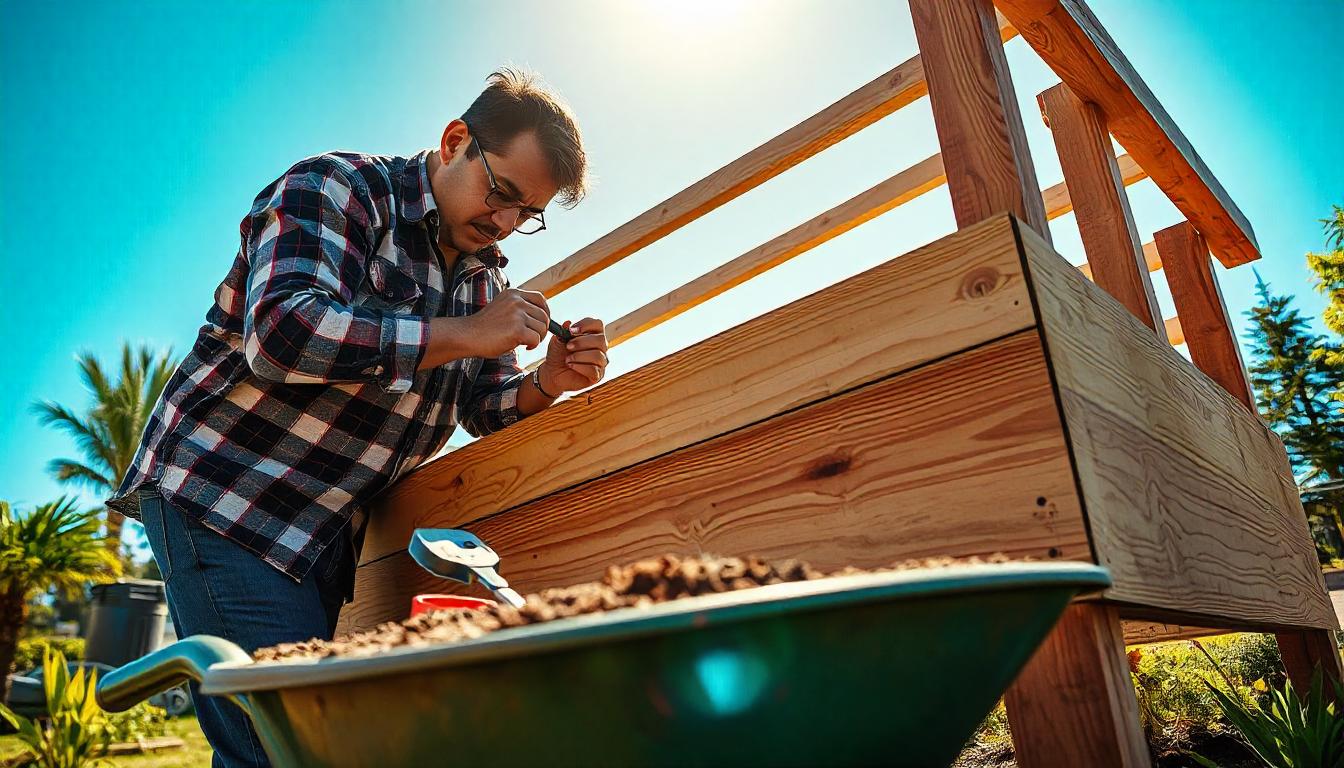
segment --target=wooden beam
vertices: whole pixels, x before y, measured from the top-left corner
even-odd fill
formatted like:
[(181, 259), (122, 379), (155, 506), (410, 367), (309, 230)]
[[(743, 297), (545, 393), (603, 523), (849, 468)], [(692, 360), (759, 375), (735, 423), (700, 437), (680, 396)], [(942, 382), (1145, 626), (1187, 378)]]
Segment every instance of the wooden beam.
[(1105, 119), (1095, 105), (1081, 101), (1062, 83), (1041, 93), (1038, 98), (1042, 114), (1050, 128), (1074, 206), (1074, 210), (1093, 279), (1161, 338), (1166, 340), (1163, 322), (1146, 266), (1143, 261), (1139, 241), (1122, 179), (1113, 153)]
[[(542, 292), (551, 298), (693, 221), (920, 98), (928, 93), (921, 58), (918, 54), (817, 113), (667, 199), (523, 283), (521, 289)], [(1006, 42), (1017, 34), (1002, 16), (995, 16), (994, 25), (1000, 40)]]
[(1198, 368), (1219, 384), (1252, 413), (1258, 415), (1256, 403), (1236, 340), (1236, 335), (1219, 288), (1206, 243), (1198, 231), (1187, 221), (1156, 232), (1155, 241), (1164, 265), (1170, 290), (1192, 360)]
[[(1046, 211), (1047, 219), (1052, 220), (1073, 211), (1073, 205), (1066, 182), (1062, 181), (1041, 191)], [(1128, 153), (1123, 153), (1114, 159), (1125, 187), (1129, 186), (1141, 180), (1146, 179), (1147, 175)]]
[(969, 226), (1006, 210), (1016, 215), (1048, 240), (1050, 236), (1043, 203), (999, 34), (991, 0), (912, 0), (909, 5), (924, 66), (935, 124), (947, 174), (955, 217), (959, 227)]
[[(665, 294), (606, 326), (609, 345), (615, 347), (664, 322), (698, 306), (742, 283), (852, 229), (945, 183), (946, 179), (940, 154), (926, 159), (838, 206)], [(1052, 219), (1074, 210), (1064, 181), (1043, 191), (1047, 218)], [(1127, 154), (1116, 158), (1124, 184), (1129, 185), (1147, 177), (1141, 169)], [(1145, 258), (1150, 256), (1149, 269), (1155, 271), (1156, 248), (1144, 245)]]
[[(506, 555), (501, 570), (521, 592), (597, 579), (613, 563), (666, 553), (715, 553), (804, 559), (823, 569), (879, 566), (910, 557), (1004, 553), (1031, 558), (1091, 560), (1090, 552), (1060, 420), (1039, 336), (1032, 328), (571, 488), (466, 526)], [(345, 628), (364, 627), (404, 616), (415, 593), (442, 591), (445, 583), (428, 575), (404, 555), (362, 568), (358, 599), (341, 614)]]
[(1229, 267), (1259, 259), (1259, 250), (1250, 224), (1083, 1), (1079, 0), (995, 0), (997, 6), (1044, 61), (1079, 98), (1099, 106), (1114, 137), (1136, 159), (1188, 220), (1201, 231), (1224, 266)]
[(377, 501), (364, 549), (365, 562), (404, 548), (414, 527), (452, 527), (506, 510), (568, 487), (1034, 325), (1012, 220), (1002, 216), (942, 239), (599, 386), (418, 468)]
[[(1142, 254), (1147, 270), (1151, 273), (1162, 269), (1162, 265), (1155, 241), (1149, 241), (1142, 246)], [(1088, 279), (1093, 279), (1091, 268), (1087, 263), (1079, 265), (1079, 268)], [(1177, 343), (1173, 341), (1173, 345)]]
[(877, 185), (627, 314), (606, 327), (609, 345), (614, 347), (735, 287), (750, 279), (824, 243), (945, 183), (941, 156), (934, 155), (900, 172)]
[(1126, 657), (1116, 608), (1096, 603), (1076, 603), (1071, 606), (1007, 692), (1005, 700), (1017, 765), (1027, 768), (1063, 766), (1087, 766), (1099, 768), (1147, 768), (1151, 763), (1139, 718), (1137, 702)]
[(1335, 622), (1301, 508), (1285, 496), (1293, 478), (1267, 427), (1168, 345), (1160, 342), (1112, 297), (1082, 276), (1025, 226), (1020, 231), (1075, 460), (1094, 549), (1115, 583), (1104, 595), (1113, 601), (1210, 617), (1213, 626), (1232, 624), (1326, 628)]

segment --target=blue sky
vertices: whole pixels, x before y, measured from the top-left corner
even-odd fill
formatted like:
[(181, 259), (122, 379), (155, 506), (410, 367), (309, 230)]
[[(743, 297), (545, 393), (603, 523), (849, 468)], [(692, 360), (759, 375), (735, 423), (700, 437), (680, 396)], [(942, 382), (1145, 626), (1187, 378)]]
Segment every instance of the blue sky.
[[(88, 403), (73, 360), (79, 350), (92, 350), (111, 365), (123, 339), (186, 352), (238, 247), (238, 224), (258, 190), (304, 156), (338, 148), (401, 155), (435, 144), (443, 125), (471, 102), (490, 70), (506, 62), (536, 68), (569, 100), (581, 122), (598, 184), (578, 209), (550, 214), (545, 235), (506, 242), (517, 284), (916, 53), (908, 10), (902, 2), (685, 0), (521, 1), (508, 4), (425, 2), (0, 2), (0, 222), (5, 310), (0, 318), (7, 363), (0, 374), (0, 496), (24, 507), (68, 493), (45, 473), (51, 457), (78, 457), (70, 439), (40, 425), (28, 406), (43, 397), (81, 409)], [(1318, 220), (1344, 198), (1338, 119), (1344, 88), (1344, 3), (1327, 0), (1262, 3), (1249, 0), (1093, 0), (1090, 5), (1256, 229), (1264, 257), (1257, 266), (1277, 291), (1295, 293), (1304, 312), (1316, 319), (1323, 302), (1310, 288), (1302, 254), (1323, 245)], [(922, 100), (550, 302), (561, 319), (592, 315), (611, 320), (937, 151), (927, 100)], [(955, 227), (945, 189), (935, 191), (617, 349), (610, 375), (629, 370), (946, 234)], [(1034, 95), (1058, 80), (1019, 39), (1007, 52), (1042, 185), (1062, 178), (1048, 132), (1039, 119)], [(1142, 238), (1182, 218), (1149, 181), (1129, 192)], [(1239, 328), (1254, 299), (1251, 269), (1220, 271), (1225, 298)], [(1075, 263), (1084, 261), (1072, 215), (1053, 222), (1055, 246)], [(1155, 283), (1168, 317), (1172, 308), (1160, 275)]]

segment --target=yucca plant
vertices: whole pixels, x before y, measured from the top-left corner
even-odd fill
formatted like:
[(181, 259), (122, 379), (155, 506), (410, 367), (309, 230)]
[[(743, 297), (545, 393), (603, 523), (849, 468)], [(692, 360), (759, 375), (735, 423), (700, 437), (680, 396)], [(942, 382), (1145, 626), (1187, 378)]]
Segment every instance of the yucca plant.
[[(1231, 692), (1224, 691), (1211, 681), (1205, 681), (1225, 716), (1261, 760), (1273, 768), (1344, 768), (1344, 718), (1338, 711), (1338, 701), (1344, 701), (1344, 686), (1335, 681), (1329, 682), (1336, 695), (1332, 698), (1328, 693), (1321, 669), (1315, 669), (1304, 701), (1293, 688), (1291, 680), (1286, 680), (1283, 687), (1271, 690), (1272, 702), (1268, 713), (1255, 703), (1237, 694), (1237, 688), (1212, 656), (1197, 641), (1193, 644), (1207, 657)], [(1218, 768), (1215, 762), (1196, 755), (1190, 756), (1208, 768)]]
[(8, 675), (12, 671), (19, 638), (25, 619), (29, 599), (38, 592), (53, 587), (68, 595), (81, 594), (86, 583), (108, 581), (119, 575), (121, 565), (118, 557), (105, 546), (99, 518), (95, 514), (78, 509), (74, 500), (61, 499), (41, 506), (24, 515), (14, 515), (8, 502), (0, 501), (0, 678), (3, 682), (1, 701), (8, 698)]
[(110, 733), (106, 723), (106, 716), (97, 704), (94, 695), (97, 683), (97, 672), (90, 669), (86, 675), (83, 666), (70, 676), (64, 655), (48, 650), (44, 659), (44, 689), (48, 715), (42, 723), (17, 715), (4, 705), (0, 705), (0, 715), (18, 730), (17, 737), (28, 750), (28, 760), (22, 764), (42, 768), (84, 768), (108, 764), (102, 757), (106, 752)]

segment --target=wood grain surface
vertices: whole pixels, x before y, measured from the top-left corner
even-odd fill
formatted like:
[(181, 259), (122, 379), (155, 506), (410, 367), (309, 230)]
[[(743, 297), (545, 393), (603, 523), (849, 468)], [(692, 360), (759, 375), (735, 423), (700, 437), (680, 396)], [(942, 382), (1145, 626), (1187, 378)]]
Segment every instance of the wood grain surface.
[(418, 468), (374, 504), (362, 559), (367, 562), (406, 547), (413, 528), (457, 526), (881, 378), (1032, 326), (1034, 321), (1022, 274), (1022, 263), (1010, 220), (1002, 216), (942, 239), (606, 383)]
[[(802, 558), (823, 569), (887, 564), (908, 557), (1005, 553), (1021, 558), (1091, 560), (1074, 480), (1039, 337), (1030, 329), (654, 459), (466, 525), (504, 555), (501, 571), (520, 592), (596, 579), (612, 564), (669, 552)], [(403, 554), (363, 567), (356, 601), (342, 613), (344, 631), (404, 616), (414, 593), (446, 591), (447, 583), (424, 572)]]
[(1110, 600), (1183, 612), (1197, 626), (1201, 615), (1224, 622), (1312, 627), (1334, 626), (1334, 619), (1301, 508), (1287, 488), (1293, 486), (1282, 449), (1270, 440), (1268, 429), (1218, 385), (1152, 334), (1111, 296), (1083, 277), (1025, 226), (1022, 235), (1049, 356), (1057, 382), (1081, 486), (1092, 541), (1101, 563), (1111, 570), (1115, 584), (1106, 594)]

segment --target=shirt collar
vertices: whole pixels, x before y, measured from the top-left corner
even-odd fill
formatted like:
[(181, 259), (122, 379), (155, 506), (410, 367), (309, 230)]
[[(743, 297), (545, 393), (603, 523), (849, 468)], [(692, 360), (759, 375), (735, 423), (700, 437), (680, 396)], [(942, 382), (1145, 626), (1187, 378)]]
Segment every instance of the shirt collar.
[[(433, 149), (423, 149), (408, 158), (401, 180), (401, 212), (404, 219), (411, 222), (419, 222), (429, 217), (433, 223), (437, 224), (438, 213), (428, 175), (428, 158)], [(471, 255), (481, 261), (484, 266), (502, 268), (507, 265), (508, 260), (496, 245), (490, 245)]]

